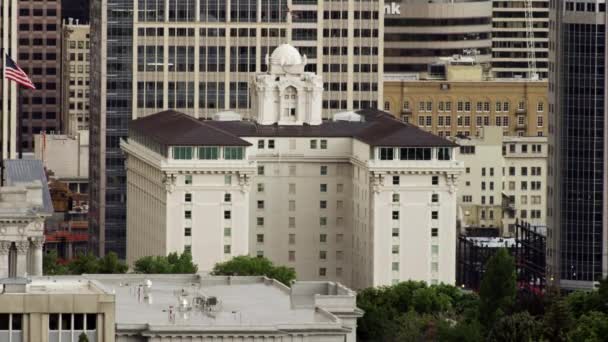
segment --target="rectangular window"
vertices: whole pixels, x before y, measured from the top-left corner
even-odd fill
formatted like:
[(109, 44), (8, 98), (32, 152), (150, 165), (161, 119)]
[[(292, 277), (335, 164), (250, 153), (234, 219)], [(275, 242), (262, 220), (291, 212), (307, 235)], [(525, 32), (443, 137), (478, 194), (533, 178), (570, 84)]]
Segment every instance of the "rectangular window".
[(326, 209), (327, 207), (327, 201), (323, 200), (321, 200), (320, 203), (320, 208), (322, 209)]
[(231, 235), (231, 228), (227, 227), (225, 227), (224, 230), (224, 236), (226, 237), (230, 237)]
[(187, 219), (191, 219), (192, 217), (192, 212), (189, 210), (188, 210), (184, 212), (184, 218)]
[(399, 185), (400, 183), (400, 176), (393, 176), (392, 179), (392, 184), (395, 185)]
[(264, 234), (258, 234), (257, 233), (256, 238), (257, 243), (264, 243)]
[(320, 192), (327, 192), (327, 184), (320, 184)]
[(328, 173), (328, 167), (326, 166), (320, 166), (320, 175), (327, 175)]
[(394, 220), (398, 220), (399, 218), (399, 211), (392, 211), (392, 219)]
[(394, 149), (389, 147), (381, 147), (380, 150), (380, 160), (393, 160), (394, 158)]
[(433, 237), (437, 237), (438, 235), (438, 228), (432, 228), (431, 231), (431, 236)]
[(392, 228), (392, 237), (399, 237), (399, 228)]
[(224, 219), (231, 219), (231, 211), (229, 210), (225, 210), (224, 213)]
[(186, 227), (184, 230), (184, 236), (189, 237), (191, 236), (191, 227)]
[(217, 147), (199, 147), (198, 150), (198, 159), (203, 160), (215, 160), (219, 159), (219, 148)]
[(289, 217), (288, 220), (288, 227), (291, 228), (295, 228), (296, 224), (296, 221), (295, 217)]
[(324, 277), (326, 276), (326, 268), (319, 268), (319, 276)]
[(392, 202), (394, 203), (398, 203), (400, 199), (400, 195), (398, 194), (392, 194)]
[(230, 254), (231, 252), (231, 245), (224, 245), (224, 253), (226, 254)]
[(327, 224), (327, 217), (320, 217), (320, 226), (326, 226)]
[(291, 246), (292, 245), (296, 243), (296, 234), (289, 234), (288, 237), (288, 242)]
[(326, 243), (327, 241), (327, 234), (320, 234), (320, 242), (322, 243)]
[(256, 225), (259, 227), (263, 227), (264, 225), (264, 217), (257, 217), (256, 220)]
[(272, 140), (272, 139), (268, 141), (268, 148), (270, 149), (274, 149), (275, 147), (275, 140)]
[(262, 200), (258, 200), (257, 203), (257, 208), (260, 209), (264, 209), (265, 205), (264, 201)]
[(439, 183), (439, 177), (437, 176), (432, 176), (432, 185), (438, 185)]
[(438, 203), (439, 201), (439, 194), (432, 194), (432, 199), (431, 197), (432, 203)]
[(264, 175), (264, 166), (258, 166), (257, 169), (257, 174), (260, 175)]
[(325, 139), (321, 140), (320, 141), (320, 149), (327, 149), (328, 144), (327, 140), (323, 140)]
[(317, 147), (317, 140), (310, 140), (310, 148), (312, 149), (316, 149)]
[(431, 218), (435, 220), (438, 219), (438, 211), (432, 211), (431, 216)]
[(225, 175), (225, 185), (230, 185), (231, 183), (231, 175)]
[(229, 160), (242, 160), (244, 157), (244, 148), (242, 147), (224, 147), (224, 159)]
[(289, 200), (288, 204), (289, 206), (289, 211), (295, 211), (296, 209), (296, 204), (295, 200)]
[(262, 183), (258, 183), (257, 186), (257, 192), (264, 192), (264, 184)]
[(191, 147), (174, 146), (172, 149), (173, 153), (173, 159), (180, 160), (191, 160), (193, 156), (193, 148)]
[(392, 271), (399, 271), (399, 263), (397, 262), (392, 262)]
[(187, 202), (192, 202), (192, 194), (190, 193), (186, 193), (184, 196), (184, 201)]
[(265, 145), (265, 140), (261, 139), (259, 140), (258, 141), (258, 149), (264, 149)]
[(229, 193), (225, 193), (224, 196), (224, 202), (228, 202), (227, 203), (231, 202), (231, 194)]

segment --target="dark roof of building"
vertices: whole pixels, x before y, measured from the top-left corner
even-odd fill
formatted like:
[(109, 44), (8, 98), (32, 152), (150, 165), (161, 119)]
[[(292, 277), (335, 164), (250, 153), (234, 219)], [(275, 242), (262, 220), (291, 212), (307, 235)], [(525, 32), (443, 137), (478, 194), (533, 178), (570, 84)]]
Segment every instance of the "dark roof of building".
[(448, 140), (437, 136), (394, 118), (391, 114), (375, 109), (366, 109), (355, 112), (363, 117), (363, 121), (358, 122), (350, 121), (325, 121), (319, 125), (260, 125), (253, 121), (230, 121), (198, 120), (187, 115), (173, 111), (165, 111), (132, 121), (130, 128), (164, 145), (202, 145), (235, 146), (250, 146), (242, 137), (316, 137), (320, 138), (343, 137), (354, 138), (373, 146), (418, 147), (428, 146), (439, 147), (452, 147), (458, 145)]
[(224, 131), (219, 128), (209, 125), (209, 122), (198, 120), (185, 114), (176, 111), (168, 110), (134, 120), (129, 124), (131, 129), (163, 145), (184, 145), (188, 146), (195, 145), (222, 146), (249, 146), (251, 144), (235, 135)]
[(203, 121), (210, 125), (240, 137), (349, 137), (354, 138), (373, 146), (420, 147), (424, 146), (445, 147), (458, 146), (449, 140), (437, 136), (394, 118), (391, 114), (375, 109), (366, 109), (355, 112), (364, 118), (363, 122), (343, 121), (325, 121), (320, 125), (313, 126), (309, 125), (296, 126), (286, 125), (260, 125), (252, 121)]

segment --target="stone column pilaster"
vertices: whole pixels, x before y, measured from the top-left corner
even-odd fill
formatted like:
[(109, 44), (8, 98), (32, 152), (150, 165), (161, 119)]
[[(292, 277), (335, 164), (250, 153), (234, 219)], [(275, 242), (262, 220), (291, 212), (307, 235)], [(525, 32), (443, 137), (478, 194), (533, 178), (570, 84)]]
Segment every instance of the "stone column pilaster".
[(33, 266), (32, 275), (39, 276), (43, 275), (43, 250), (44, 236), (40, 237), (36, 237), (31, 239), (34, 250), (32, 254), (34, 259), (32, 263)]
[(0, 278), (4, 278), (8, 277), (9, 273), (9, 252), (11, 244), (11, 241), (0, 240)]
[(17, 251), (17, 268), (16, 277), (25, 277), (28, 273), (28, 262), (27, 258), (29, 247), (30, 242), (27, 240), (23, 241), (16, 241), (15, 243)]

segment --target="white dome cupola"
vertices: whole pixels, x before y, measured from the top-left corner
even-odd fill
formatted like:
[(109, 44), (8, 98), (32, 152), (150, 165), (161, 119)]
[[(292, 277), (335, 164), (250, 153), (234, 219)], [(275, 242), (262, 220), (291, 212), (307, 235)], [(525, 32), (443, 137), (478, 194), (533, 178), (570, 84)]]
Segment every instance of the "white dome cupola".
[(275, 124), (284, 125), (300, 125), (304, 124), (317, 125), (322, 124), (322, 106), (323, 86), (321, 77), (312, 73), (303, 71), (307, 61), (306, 56), (302, 56), (294, 46), (287, 44), (282, 44), (275, 49), (270, 56), (266, 55), (266, 62), (270, 72), (256, 75), (251, 88), (252, 109), (258, 123), (265, 125)]
[(306, 62), (306, 56), (303, 57), (296, 48), (289, 44), (282, 44), (275, 49), (266, 61), (272, 74), (288, 74), (303, 73)]

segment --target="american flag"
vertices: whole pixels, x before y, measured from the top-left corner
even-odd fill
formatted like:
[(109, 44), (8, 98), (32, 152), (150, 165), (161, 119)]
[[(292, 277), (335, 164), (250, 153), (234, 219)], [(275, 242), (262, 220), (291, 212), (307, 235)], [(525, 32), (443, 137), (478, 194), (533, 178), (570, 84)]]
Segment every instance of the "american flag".
[(7, 53), (5, 56), (5, 63), (4, 74), (6, 79), (12, 80), (21, 85), (27, 88), (32, 89), (36, 89), (36, 88), (26, 73), (12, 60)]

